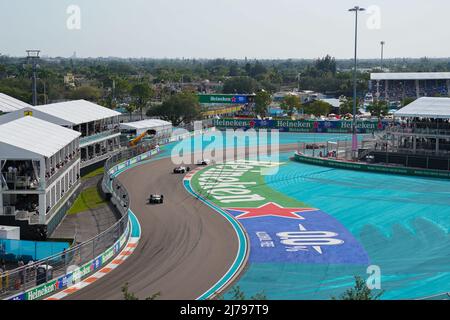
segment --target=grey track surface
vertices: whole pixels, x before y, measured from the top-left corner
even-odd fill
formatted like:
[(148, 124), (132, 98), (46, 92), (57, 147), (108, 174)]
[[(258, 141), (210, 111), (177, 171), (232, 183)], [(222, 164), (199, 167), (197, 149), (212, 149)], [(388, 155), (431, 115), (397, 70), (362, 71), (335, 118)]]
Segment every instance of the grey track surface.
[[(119, 177), (129, 192), (131, 208), (139, 220), (142, 230), (141, 238), (135, 251), (124, 263), (107, 275), (85, 288), (67, 297), (66, 299), (93, 299), (97, 300), (112, 299), (122, 299), (121, 287), (129, 282), (129, 290), (142, 300), (160, 291), (159, 299), (195, 299), (212, 287), (228, 270), (233, 263), (238, 249), (238, 240), (232, 226), (226, 219), (198, 200), (187, 193), (182, 183), (183, 175), (171, 174), (174, 166), (169, 159), (162, 159), (134, 167), (122, 173)], [(150, 193), (160, 193), (164, 195), (164, 205), (147, 205), (147, 199)], [(280, 151), (294, 150), (296, 145), (280, 146)]]

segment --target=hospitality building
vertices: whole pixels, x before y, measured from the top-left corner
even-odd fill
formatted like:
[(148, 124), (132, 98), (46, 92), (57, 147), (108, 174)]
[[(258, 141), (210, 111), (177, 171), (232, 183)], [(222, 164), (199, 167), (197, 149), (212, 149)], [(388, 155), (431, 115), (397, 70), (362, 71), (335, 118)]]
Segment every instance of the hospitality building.
[(0, 199), (0, 225), (19, 226), (22, 239), (33, 240), (45, 240), (60, 222), (77, 195), (80, 185), (80, 174), (81, 162), (80, 139), (81, 133), (50, 122), (45, 121), (33, 116), (24, 116), (0, 125), (0, 158), (1, 178)]

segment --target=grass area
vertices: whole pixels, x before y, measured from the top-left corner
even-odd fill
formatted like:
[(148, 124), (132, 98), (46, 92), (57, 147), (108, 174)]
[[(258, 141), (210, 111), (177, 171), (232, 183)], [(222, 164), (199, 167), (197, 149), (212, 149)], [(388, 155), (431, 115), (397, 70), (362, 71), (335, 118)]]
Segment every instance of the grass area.
[(106, 201), (101, 197), (97, 187), (92, 187), (84, 190), (81, 193), (77, 198), (71, 208), (69, 209), (68, 214), (74, 214), (92, 209), (97, 208), (106, 204)]
[(103, 175), (104, 173), (104, 167), (100, 167), (100, 168), (94, 170), (83, 176), (82, 175), (82, 179), (88, 179), (96, 176)]

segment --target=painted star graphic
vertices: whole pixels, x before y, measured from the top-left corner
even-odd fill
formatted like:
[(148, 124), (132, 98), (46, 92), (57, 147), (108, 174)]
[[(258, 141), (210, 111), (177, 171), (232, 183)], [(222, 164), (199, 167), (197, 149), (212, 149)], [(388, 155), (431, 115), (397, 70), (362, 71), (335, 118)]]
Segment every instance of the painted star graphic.
[(238, 219), (242, 219), (255, 218), (269, 216), (279, 217), (304, 220), (305, 218), (297, 213), (305, 212), (318, 211), (318, 209), (310, 208), (285, 208), (273, 202), (269, 202), (257, 208), (228, 208), (227, 211), (231, 213), (241, 213), (235, 217)]

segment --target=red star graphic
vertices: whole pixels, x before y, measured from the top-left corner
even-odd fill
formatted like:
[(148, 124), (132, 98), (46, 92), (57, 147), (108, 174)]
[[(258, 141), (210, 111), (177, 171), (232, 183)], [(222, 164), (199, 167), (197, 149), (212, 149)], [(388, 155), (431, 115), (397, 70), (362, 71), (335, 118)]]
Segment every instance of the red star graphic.
[(236, 97), (232, 97), (231, 101), (232, 99), (232, 102), (236, 102)]
[(227, 211), (235, 211), (242, 212), (242, 214), (237, 215), (236, 218), (239, 219), (255, 218), (260, 217), (271, 216), (287, 218), (299, 219), (303, 220), (305, 218), (296, 213), (303, 212), (307, 212), (316, 211), (319, 209), (309, 208), (285, 208), (273, 202), (269, 202), (257, 208), (228, 208)]

